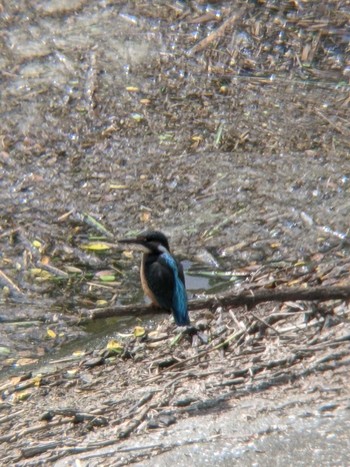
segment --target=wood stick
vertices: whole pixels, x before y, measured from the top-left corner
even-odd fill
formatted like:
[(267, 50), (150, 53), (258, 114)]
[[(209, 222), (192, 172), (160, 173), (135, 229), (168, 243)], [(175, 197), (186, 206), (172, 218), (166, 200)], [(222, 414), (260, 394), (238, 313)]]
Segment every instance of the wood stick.
[[(317, 286), (319, 287), (301, 288), (267, 289), (255, 291), (247, 291), (237, 294), (229, 293), (218, 296), (208, 296), (202, 299), (191, 301), (189, 304), (190, 311), (214, 308), (218, 306), (225, 308), (242, 306), (253, 307), (264, 302), (308, 301), (346, 300), (350, 299), (350, 286)], [(164, 313), (162, 309), (141, 305), (132, 305), (128, 306), (114, 306), (89, 310), (82, 310), (80, 313), (80, 318), (72, 318), (73, 324), (84, 324), (92, 320), (113, 317), (132, 316), (138, 316), (153, 313)]]

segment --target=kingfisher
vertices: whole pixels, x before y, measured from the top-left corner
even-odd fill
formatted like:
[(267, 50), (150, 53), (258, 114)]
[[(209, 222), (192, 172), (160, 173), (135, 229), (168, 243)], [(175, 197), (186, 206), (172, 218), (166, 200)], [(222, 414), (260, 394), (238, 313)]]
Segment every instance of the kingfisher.
[(140, 271), (141, 282), (144, 293), (149, 297), (153, 305), (164, 309), (173, 314), (176, 325), (181, 326), (186, 326), (190, 325), (190, 321), (188, 313), (188, 307), (183, 268), (180, 262), (171, 254), (168, 239), (161, 231), (147, 231), (134, 238), (129, 238), (118, 240), (122, 243), (137, 245), (143, 252)]

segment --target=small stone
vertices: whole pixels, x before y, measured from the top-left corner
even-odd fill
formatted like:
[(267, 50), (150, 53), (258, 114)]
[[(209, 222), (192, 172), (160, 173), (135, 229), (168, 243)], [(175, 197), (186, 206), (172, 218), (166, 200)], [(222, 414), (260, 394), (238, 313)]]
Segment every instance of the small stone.
[(327, 404), (326, 404), (318, 408), (319, 412), (323, 413), (324, 412), (334, 411), (337, 407), (338, 409), (339, 404), (333, 403), (332, 402)]

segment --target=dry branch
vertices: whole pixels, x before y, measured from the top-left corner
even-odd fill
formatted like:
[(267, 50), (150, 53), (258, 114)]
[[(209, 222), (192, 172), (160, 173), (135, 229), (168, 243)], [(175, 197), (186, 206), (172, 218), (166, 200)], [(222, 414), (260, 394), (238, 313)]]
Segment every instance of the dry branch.
[[(265, 289), (254, 292), (252, 291), (237, 294), (229, 293), (219, 296), (207, 296), (206, 298), (192, 301), (188, 304), (190, 310), (212, 309), (218, 306), (226, 308), (242, 306), (246, 306), (250, 308), (264, 302), (308, 301), (322, 301), (335, 300), (339, 299), (344, 300), (350, 299), (350, 287), (331, 286), (327, 287), (323, 286), (307, 288)], [(148, 314), (152, 312), (161, 312), (162, 310), (142, 305), (131, 305), (129, 306), (114, 306), (89, 310), (81, 310), (80, 314), (80, 318), (73, 318), (73, 324), (83, 324), (93, 320), (113, 317), (130, 316), (130, 315), (137, 316)], [(269, 321), (268, 325), (274, 324)]]

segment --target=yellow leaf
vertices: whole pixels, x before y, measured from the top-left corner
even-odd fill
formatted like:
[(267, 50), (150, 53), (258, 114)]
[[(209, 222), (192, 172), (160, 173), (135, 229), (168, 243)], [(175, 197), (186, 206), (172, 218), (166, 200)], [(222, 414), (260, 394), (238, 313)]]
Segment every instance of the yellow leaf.
[(140, 326), (136, 326), (134, 329), (133, 333), (135, 337), (140, 337), (144, 336), (146, 332), (144, 328)]
[(126, 90), (129, 92), (138, 92), (139, 90), (139, 88), (135, 86), (129, 86), (125, 88), (127, 89)]
[(17, 392), (14, 398), (14, 402), (22, 402), (26, 400), (31, 396), (31, 392), (30, 392), (27, 391)]
[(87, 250), (96, 251), (103, 251), (108, 250), (111, 248), (110, 245), (107, 244), (103, 242), (91, 242), (85, 245), (82, 245), (82, 248)]
[(192, 140), (196, 142), (199, 142), (203, 140), (203, 137), (199, 135), (195, 135), (191, 137)]
[(31, 274), (37, 278), (38, 279), (43, 281), (51, 279), (53, 277), (52, 274), (47, 271), (40, 268), (31, 268), (30, 270)]
[(104, 306), (108, 304), (108, 301), (103, 299), (100, 299), (96, 301), (96, 305), (99, 306)]
[(47, 329), (47, 335), (51, 338), (55, 339), (57, 337), (56, 333), (52, 330), (51, 329)]
[(107, 350), (113, 351), (114, 352), (119, 353), (123, 351), (123, 346), (118, 341), (114, 340), (110, 340), (107, 345)]
[(41, 383), (42, 380), (41, 375), (39, 375), (35, 376), (32, 380), (32, 381), (35, 387), (39, 387)]
[(32, 243), (32, 245), (36, 248), (40, 250), (42, 246), (41, 242), (37, 240), (34, 240)]

